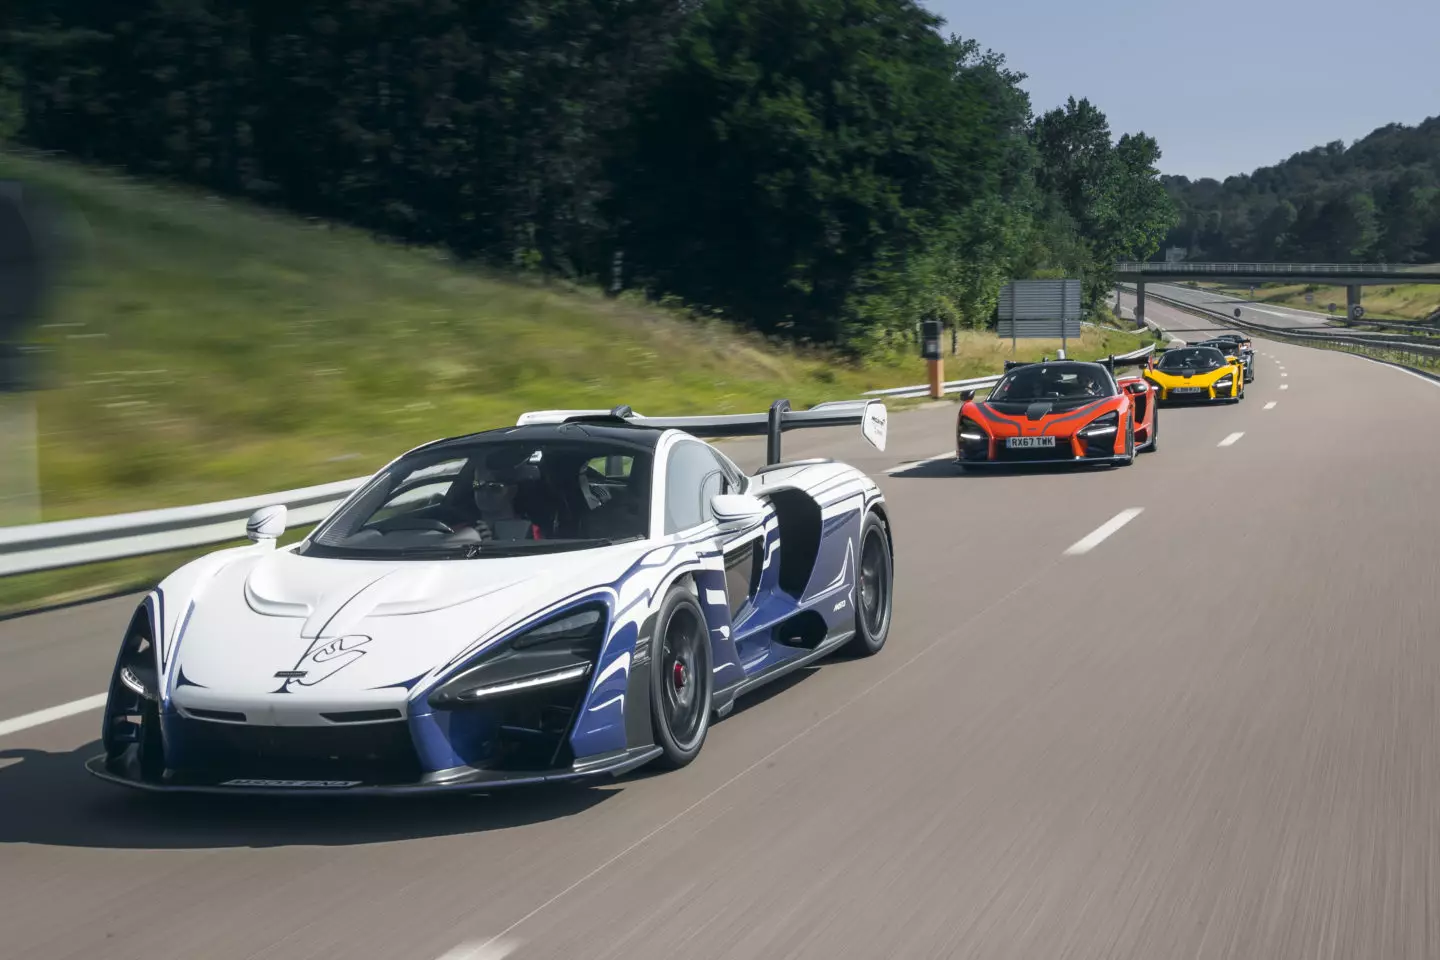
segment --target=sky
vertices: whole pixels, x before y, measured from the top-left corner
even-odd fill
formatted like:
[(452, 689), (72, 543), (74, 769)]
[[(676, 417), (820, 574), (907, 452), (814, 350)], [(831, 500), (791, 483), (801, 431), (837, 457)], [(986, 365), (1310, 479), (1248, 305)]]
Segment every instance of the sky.
[(1029, 76), (1024, 83), (1036, 115), (1063, 104), (1069, 96), (1087, 97), (1107, 115), (1113, 135), (1142, 131), (1156, 137), (1163, 153), (1159, 166), (1163, 173), (1219, 179), (1279, 162), (1297, 152), (1340, 139), (1348, 144), (1378, 127), (1397, 122), (1412, 125), (1440, 113), (1440, 0), (1209, 0), (1205, 2), (1093, 0), (991, 0), (982, 4), (960, 0), (919, 0), (949, 22), (942, 31), (966, 37), (1005, 55), (1009, 66)]

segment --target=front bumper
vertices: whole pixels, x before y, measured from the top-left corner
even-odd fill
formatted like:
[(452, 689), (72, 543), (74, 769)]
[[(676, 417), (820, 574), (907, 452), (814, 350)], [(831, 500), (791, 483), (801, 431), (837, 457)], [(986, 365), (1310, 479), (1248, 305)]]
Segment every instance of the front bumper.
[(567, 768), (531, 771), (458, 768), (427, 775), (407, 782), (382, 782), (353, 779), (260, 778), (209, 771), (203, 774), (168, 771), (159, 781), (144, 780), (132, 766), (112, 768), (103, 754), (92, 758), (84, 766), (89, 773), (108, 782), (151, 792), (276, 796), (357, 795), (414, 796), (454, 792), (481, 792), (501, 788), (619, 776), (646, 764), (662, 753), (659, 747), (653, 745), (575, 761)]
[(1238, 393), (1233, 393), (1228, 390), (1218, 393), (1212, 388), (1206, 387), (1202, 393), (1175, 394), (1172, 389), (1162, 389), (1158, 399), (1160, 403), (1169, 405), (1192, 404), (1201, 404), (1232, 401), (1238, 398)]

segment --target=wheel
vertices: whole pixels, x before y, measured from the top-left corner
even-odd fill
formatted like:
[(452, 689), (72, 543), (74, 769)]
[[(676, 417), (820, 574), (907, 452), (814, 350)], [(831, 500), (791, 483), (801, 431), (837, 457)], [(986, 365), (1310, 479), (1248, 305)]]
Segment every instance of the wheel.
[(1152, 410), (1152, 422), (1149, 435), (1149, 439), (1143, 451), (1154, 453), (1158, 447), (1158, 406)]
[(664, 768), (677, 769), (690, 763), (700, 752), (708, 731), (712, 707), (712, 676), (709, 631), (700, 605), (685, 587), (676, 585), (667, 595), (657, 616), (651, 670), (651, 709), (655, 740), (662, 752), (655, 762)]
[(846, 647), (846, 652), (859, 656), (870, 656), (879, 652), (885, 644), (893, 615), (893, 558), (885, 523), (877, 514), (870, 512), (863, 522), (859, 542), (859, 557), (855, 596), (855, 634)]

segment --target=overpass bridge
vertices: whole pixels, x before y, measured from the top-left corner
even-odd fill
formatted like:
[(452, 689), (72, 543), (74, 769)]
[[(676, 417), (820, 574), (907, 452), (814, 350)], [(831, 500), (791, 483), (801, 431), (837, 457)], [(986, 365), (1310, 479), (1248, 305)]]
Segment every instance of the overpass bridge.
[(1116, 282), (1136, 284), (1136, 323), (1143, 323), (1146, 281), (1163, 282), (1203, 281), (1236, 283), (1299, 282), (1345, 287), (1347, 291), (1347, 316), (1356, 320), (1361, 302), (1361, 289), (1366, 285), (1440, 284), (1440, 265), (1275, 263), (1141, 262), (1121, 262), (1114, 266)]

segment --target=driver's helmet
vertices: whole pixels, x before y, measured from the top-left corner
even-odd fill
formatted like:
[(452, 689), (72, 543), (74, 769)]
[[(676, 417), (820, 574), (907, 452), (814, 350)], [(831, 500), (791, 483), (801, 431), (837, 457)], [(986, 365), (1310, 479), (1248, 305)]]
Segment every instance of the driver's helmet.
[(528, 450), (512, 451), (501, 450), (491, 454), (477, 466), (472, 477), (472, 493), (474, 505), (484, 518), (511, 518), (517, 515), (515, 501), (519, 484), (539, 478), (539, 470)]

